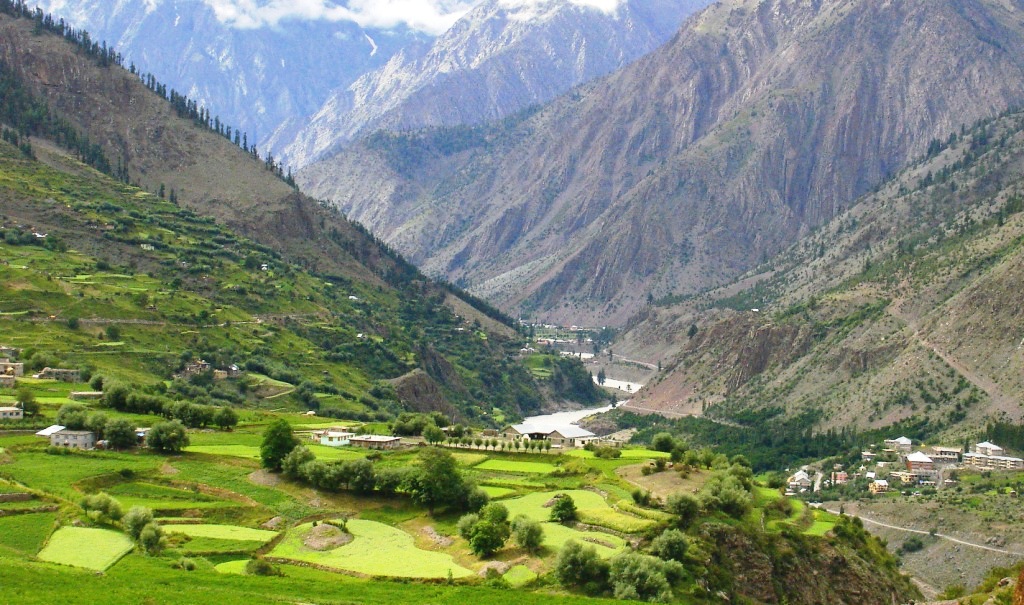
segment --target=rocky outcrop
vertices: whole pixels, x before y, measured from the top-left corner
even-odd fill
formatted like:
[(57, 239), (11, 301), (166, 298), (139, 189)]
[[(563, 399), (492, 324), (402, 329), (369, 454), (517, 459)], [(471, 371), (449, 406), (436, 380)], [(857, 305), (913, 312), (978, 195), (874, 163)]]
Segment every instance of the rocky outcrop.
[(400, 403), (408, 410), (426, 413), (438, 411), (449, 417), (456, 413), (455, 408), (447, 401), (439, 384), (422, 370), (415, 370), (409, 374), (390, 381), (394, 387)]
[[(912, 3), (860, 0), (724, 0), (691, 19), (668, 44), (615, 74), (564, 96), (516, 124), (482, 130), (477, 140), (451, 140), (450, 134), (415, 135), (381, 145), (361, 145), (313, 167), (303, 175), (304, 181), (424, 266), (502, 304), (584, 324), (623, 321), (645, 303), (647, 295), (686, 294), (729, 280), (838, 214), (856, 199), (925, 151), (930, 142), (1024, 100), (1024, 34), (1015, 15), (1022, 3), (979, 0)], [(407, 166), (394, 159), (416, 158)]]

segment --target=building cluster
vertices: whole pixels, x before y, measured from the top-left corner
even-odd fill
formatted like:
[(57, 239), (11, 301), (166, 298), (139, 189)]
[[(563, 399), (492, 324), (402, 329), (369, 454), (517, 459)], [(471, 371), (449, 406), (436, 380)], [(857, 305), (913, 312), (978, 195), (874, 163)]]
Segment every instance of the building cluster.
[[(871, 493), (882, 493), (890, 489), (890, 480), (898, 480), (903, 484), (934, 486), (941, 480), (945, 484), (955, 483), (949, 479), (942, 479), (944, 471), (960, 468), (971, 468), (981, 470), (1024, 470), (1024, 459), (1008, 456), (1003, 448), (987, 441), (976, 444), (971, 452), (959, 447), (935, 446), (914, 450), (912, 440), (906, 437), (899, 438), (885, 440), (883, 453), (896, 456), (898, 467), (889, 473), (888, 480), (871, 477), (872, 481), (868, 486)], [(877, 455), (870, 451), (862, 453), (862, 460), (873, 462)]]
[(330, 447), (352, 446), (375, 450), (391, 450), (398, 449), (401, 445), (401, 438), (396, 436), (365, 434), (358, 434), (352, 431), (347, 427), (333, 427), (325, 430), (314, 431), (309, 434), (311, 440), (322, 445)]
[(243, 373), (240, 367), (236, 364), (232, 364), (224, 368), (213, 368), (211, 363), (201, 359), (191, 361), (185, 365), (182, 371), (174, 375), (175, 378), (188, 378), (192, 376), (197, 376), (212, 371), (213, 380), (221, 380), (240, 377)]

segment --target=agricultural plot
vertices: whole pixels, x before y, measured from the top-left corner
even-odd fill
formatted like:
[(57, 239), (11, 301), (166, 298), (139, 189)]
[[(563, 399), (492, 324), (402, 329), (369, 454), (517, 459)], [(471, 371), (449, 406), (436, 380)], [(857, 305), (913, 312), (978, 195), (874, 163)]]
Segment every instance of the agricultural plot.
[(653, 520), (635, 517), (614, 510), (599, 494), (585, 490), (535, 492), (522, 497), (502, 501), (508, 509), (511, 517), (521, 514), (538, 521), (547, 521), (550, 517), (550, 505), (557, 494), (566, 494), (573, 498), (581, 521), (592, 524), (627, 533), (636, 533), (656, 524)]
[(38, 558), (43, 561), (100, 571), (104, 571), (112, 566), (125, 555), (133, 550), (134, 545), (130, 538), (122, 533), (110, 530), (93, 528), (62, 527), (53, 534), (47, 544), (38, 554)]
[[(621, 449), (621, 459), (640, 460), (662, 458), (670, 458), (669, 453), (640, 448)], [(596, 457), (593, 452), (582, 449), (574, 449), (564, 452), (565, 455), (578, 458), (591, 459)]]
[[(184, 448), (186, 452), (248, 459), (256, 461), (260, 459), (260, 450), (259, 445), (225, 444), (219, 445), (194, 445)], [(362, 450), (356, 450), (348, 448), (337, 448), (313, 444), (304, 444), (321, 460), (328, 461), (351, 460), (364, 458), (366, 452)]]
[(266, 543), (276, 536), (278, 532), (228, 525), (206, 524), (184, 524), (180, 525), (172, 525), (163, 527), (167, 533), (178, 533), (195, 538), (211, 538), (225, 540), (256, 541)]
[(627, 541), (617, 536), (601, 532), (582, 531), (551, 522), (542, 523), (544, 534), (543, 545), (550, 550), (555, 551), (560, 550), (567, 541), (574, 540), (588, 546), (593, 546), (601, 558), (609, 558), (624, 550)]
[(313, 527), (311, 523), (292, 529), (284, 540), (271, 551), (270, 556), (320, 565), (330, 568), (374, 576), (421, 578), (446, 578), (450, 573), (453, 578), (467, 577), (473, 572), (460, 566), (446, 553), (423, 550), (416, 547), (412, 536), (401, 530), (373, 521), (355, 519), (347, 521), (347, 527), (353, 538), (350, 543), (330, 550), (316, 550), (306, 545), (304, 539)]
[(513, 567), (506, 572), (503, 577), (512, 587), (520, 587), (532, 581), (538, 577), (537, 574), (524, 565), (518, 565)]
[(82, 495), (74, 489), (73, 484), (87, 478), (116, 473), (125, 468), (137, 473), (142, 473), (154, 470), (162, 462), (154, 457), (107, 453), (74, 454), (67, 456), (56, 456), (34, 451), (17, 453), (14, 462), (3, 466), (5, 474), (26, 485), (70, 499), (76, 500)]
[(33, 554), (39, 551), (52, 531), (56, 517), (55, 513), (36, 513), (5, 517), (0, 517), (0, 548), (6, 547), (27, 555)]
[(491, 459), (475, 466), (476, 469), (484, 471), (509, 472), (514, 473), (537, 474), (549, 474), (555, 471), (556, 467), (549, 463)]
[(495, 499), (515, 493), (515, 490), (509, 488), (485, 485), (480, 487), (491, 499)]
[(214, 567), (217, 572), (225, 574), (246, 575), (246, 566), (248, 562), (248, 559), (242, 559), (238, 560), (229, 561), (218, 564)]
[(164, 486), (145, 483), (124, 483), (113, 486), (105, 490), (120, 502), (125, 510), (135, 506), (143, 506), (160, 511), (167, 511), (201, 509), (230, 508), (238, 506), (236, 503), (219, 499), (196, 492)]

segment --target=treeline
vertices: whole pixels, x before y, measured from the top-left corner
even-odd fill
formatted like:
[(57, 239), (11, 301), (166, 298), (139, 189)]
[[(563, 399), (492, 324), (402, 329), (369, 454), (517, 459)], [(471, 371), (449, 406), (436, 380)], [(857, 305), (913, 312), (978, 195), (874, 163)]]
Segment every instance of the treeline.
[[(193, 100), (162, 83), (151, 73), (141, 74), (133, 63), (125, 68), (123, 55), (103, 41), (97, 43), (85, 29), (75, 29), (64, 21), (44, 12), (38, 7), (32, 8), (23, 0), (0, 0), (0, 12), (16, 18), (33, 20), (35, 35), (46, 32), (60, 36), (78, 48), (79, 52), (92, 59), (101, 67), (117, 66), (126, 69), (135, 76), (149, 89), (169, 102), (179, 116), (192, 121), (196, 125), (217, 133), (248, 153), (255, 159), (264, 163), (265, 168), (294, 188), (298, 187), (289, 168), (288, 170), (269, 153), (264, 157), (260, 155), (255, 144), (249, 144), (247, 135), (232, 127)], [(119, 167), (117, 174), (112, 172), (108, 161), (106, 169), (102, 169), (91, 162), (83, 159), (88, 164), (107, 174), (115, 176), (125, 183), (129, 182), (126, 167)], [(0, 93), (0, 100), (5, 97)]]
[(159, 415), (169, 420), (177, 420), (189, 428), (204, 428), (215, 425), (222, 429), (227, 430), (237, 425), (239, 419), (237, 413), (232, 408), (198, 404), (168, 398), (159, 394), (147, 393), (127, 385), (116, 384), (105, 387), (102, 403), (108, 407), (121, 412)]
[(31, 136), (47, 137), (74, 154), (84, 163), (99, 171), (123, 180), (123, 175), (116, 174), (100, 146), (94, 143), (85, 135), (79, 133), (70, 122), (54, 114), (50, 109), (47, 103), (31, 94), (17, 75), (5, 64), (0, 61), (0, 121), (13, 127), (14, 131), (4, 135), (4, 139), (17, 145), (26, 156), (34, 157), (31, 146), (26, 137)]
[(987, 440), (1005, 447), (1019, 451), (1024, 451), (1024, 424), (1014, 424), (1001, 421), (997, 421), (987, 425), (985, 435)]

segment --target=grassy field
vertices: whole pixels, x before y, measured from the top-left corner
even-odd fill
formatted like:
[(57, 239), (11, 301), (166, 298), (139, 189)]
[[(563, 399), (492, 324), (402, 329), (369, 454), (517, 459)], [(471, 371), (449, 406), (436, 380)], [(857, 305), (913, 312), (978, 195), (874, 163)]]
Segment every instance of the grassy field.
[[(664, 452), (656, 451), (643, 448), (625, 448), (621, 450), (621, 459), (636, 460), (663, 458), (669, 458), (671, 454)], [(582, 449), (574, 449), (564, 452), (564, 455), (578, 458), (591, 459), (597, 458), (593, 452)]]
[(449, 554), (423, 550), (416, 547), (412, 536), (399, 529), (373, 521), (353, 519), (348, 521), (348, 530), (353, 536), (352, 542), (339, 548), (327, 551), (319, 551), (306, 547), (303, 543), (303, 537), (312, 528), (312, 524), (302, 525), (291, 530), (283, 541), (271, 551), (270, 556), (320, 565), (335, 569), (373, 576), (386, 576), (416, 578), (446, 578), (449, 574), (456, 579), (472, 575), (471, 571), (457, 564)]
[(486, 485), (480, 487), (491, 499), (499, 498), (515, 493), (515, 489)]
[(38, 554), (39, 560), (99, 571), (107, 570), (135, 547), (129, 537), (122, 533), (110, 530), (93, 528), (62, 527), (53, 534), (47, 544)]
[(542, 523), (544, 534), (543, 546), (553, 552), (561, 549), (567, 541), (574, 540), (589, 546), (593, 546), (599, 555), (604, 558), (609, 558), (625, 549), (626, 541), (618, 536), (602, 532), (582, 531), (551, 522)]
[(534, 580), (538, 577), (537, 574), (524, 565), (516, 565), (503, 575), (503, 579), (513, 587), (520, 587)]
[(183, 524), (164, 526), (166, 533), (178, 533), (196, 538), (211, 538), (224, 540), (253, 541), (264, 543), (270, 541), (278, 534), (274, 531), (254, 529), (237, 526), (214, 524)]
[(220, 573), (227, 574), (245, 575), (245, 570), (248, 563), (248, 559), (242, 559), (240, 560), (234, 560), (220, 563), (215, 566), (216, 571)]
[(12, 549), (26, 555), (33, 555), (39, 551), (53, 530), (56, 517), (55, 513), (37, 513), (5, 517), (0, 517), (0, 547)]
[(513, 460), (507, 460), (491, 459), (475, 466), (476, 470), (489, 471), (506, 472), (532, 474), (549, 474), (557, 469), (553, 464), (539, 462), (533, 462)]

